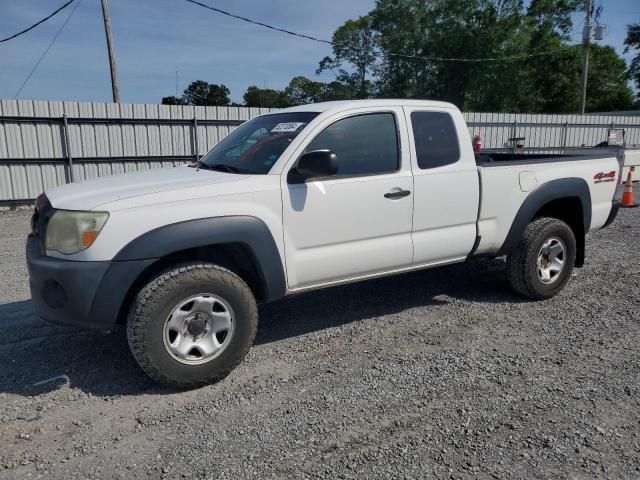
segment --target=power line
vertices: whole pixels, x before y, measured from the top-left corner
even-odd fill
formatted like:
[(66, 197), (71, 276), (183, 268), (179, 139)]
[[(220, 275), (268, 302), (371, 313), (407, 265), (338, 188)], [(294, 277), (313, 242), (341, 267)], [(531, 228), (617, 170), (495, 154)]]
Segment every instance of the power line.
[(187, 2), (195, 4), (221, 14), (244, 21), (249, 23), (267, 28), (298, 37), (305, 38), (314, 41), (327, 44), (333, 44), (333, 42), (326, 40), (317, 38), (309, 35), (298, 33), (277, 27), (257, 21), (241, 16), (234, 14), (218, 8), (207, 5), (196, 0), (186, 0)]
[[(453, 58), (431, 57), (390, 52), (386, 52), (386, 55), (404, 58), (432, 61), (463, 62), (510, 61), (521, 59), (541, 56), (552, 55), (566, 51), (567, 47), (564, 48), (541, 52), (503, 57), (479, 58)], [(197, 5), (218, 13), (252, 24), (298, 37), (303, 38), (317, 42), (334, 46), (339, 45), (332, 41), (284, 29), (235, 14), (229, 12), (206, 4), (196, 0), (184, 0), (190, 3)]]
[(25, 29), (15, 34), (0, 40), (0, 43), (8, 41), (26, 33), (48, 20), (54, 16), (65, 8), (69, 5), (76, 0), (70, 0), (46, 17), (36, 23)]
[(551, 55), (563, 52), (567, 50), (567, 46), (565, 48), (541, 52), (534, 53), (500, 57), (476, 58), (452, 58), (428, 57), (416, 55), (393, 53), (387, 53), (387, 55), (396, 57), (434, 61), (463, 62), (485, 62), (510, 61), (527, 58)]
[(78, 0), (77, 4), (74, 7), (67, 18), (63, 23), (47, 47), (23, 82), (18, 90), (14, 96), (15, 100), (19, 95), (30, 79), (55, 42), (82, 2), (82, 0)]

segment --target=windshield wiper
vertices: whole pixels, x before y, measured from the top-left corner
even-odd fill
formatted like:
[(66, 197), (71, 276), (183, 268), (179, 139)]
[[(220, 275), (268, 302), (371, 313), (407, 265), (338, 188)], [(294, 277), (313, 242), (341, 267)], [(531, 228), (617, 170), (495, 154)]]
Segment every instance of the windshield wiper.
[(236, 167), (232, 165), (226, 164), (220, 164), (208, 165), (202, 162), (199, 162), (198, 167), (204, 169), (218, 171), (228, 173), (233, 173), (244, 174), (251, 173), (250, 171)]

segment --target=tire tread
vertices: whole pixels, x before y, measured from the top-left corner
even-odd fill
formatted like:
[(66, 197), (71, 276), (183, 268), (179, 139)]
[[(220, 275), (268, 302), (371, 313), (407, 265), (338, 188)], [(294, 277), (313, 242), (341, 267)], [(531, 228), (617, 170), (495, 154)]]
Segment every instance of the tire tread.
[(535, 279), (529, 273), (529, 266), (536, 261), (539, 246), (550, 234), (551, 230), (562, 229), (573, 244), (566, 247), (574, 252), (567, 261), (573, 262), (575, 258), (575, 238), (571, 229), (565, 222), (553, 217), (541, 217), (528, 224), (516, 248), (507, 258), (507, 279), (512, 289), (518, 294), (531, 299), (540, 300), (549, 298), (561, 290), (569, 279), (573, 265), (569, 264), (564, 268), (569, 268), (569, 272), (552, 290), (552, 294), (542, 293), (536, 289), (534, 283)]
[(250, 341), (246, 343), (237, 359), (223, 370), (204, 378), (197, 380), (188, 380), (181, 378), (171, 377), (160, 370), (149, 355), (149, 349), (145, 341), (144, 332), (149, 322), (155, 321), (147, 315), (150, 310), (149, 305), (152, 299), (162, 295), (162, 291), (169, 291), (174, 288), (184, 288), (186, 284), (183, 279), (188, 276), (192, 281), (202, 281), (202, 276), (215, 277), (221, 277), (224, 282), (228, 283), (239, 292), (250, 309), (253, 317), (257, 319), (257, 305), (251, 291), (245, 282), (234, 273), (223, 267), (214, 264), (204, 263), (190, 263), (168, 269), (162, 272), (143, 287), (137, 295), (129, 311), (127, 321), (127, 338), (130, 349), (135, 359), (144, 372), (154, 380), (165, 385), (176, 388), (185, 389), (195, 388), (217, 382), (227, 376), (242, 360), (250, 349), (257, 331), (257, 321), (251, 322), (251, 329), (249, 333)]

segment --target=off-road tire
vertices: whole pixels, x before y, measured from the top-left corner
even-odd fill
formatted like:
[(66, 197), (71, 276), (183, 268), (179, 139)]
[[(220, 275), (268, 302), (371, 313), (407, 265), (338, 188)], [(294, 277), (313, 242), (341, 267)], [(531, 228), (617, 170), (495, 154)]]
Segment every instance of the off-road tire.
[[(564, 222), (555, 218), (543, 217), (535, 220), (527, 226), (522, 237), (514, 251), (507, 258), (507, 278), (512, 289), (517, 293), (527, 298), (539, 300), (547, 299), (557, 294), (566, 284), (570, 278), (575, 263), (576, 253), (576, 241), (572, 229)], [(536, 266), (538, 255), (544, 242), (553, 237), (560, 238), (566, 246), (564, 264), (556, 280), (550, 284), (543, 283), (538, 277)]]
[[(139, 292), (132, 303), (127, 320), (127, 336), (130, 349), (136, 361), (148, 376), (157, 382), (174, 388), (185, 389), (194, 388), (217, 382), (227, 376), (243, 359), (252, 345), (257, 329), (258, 317), (256, 301), (250, 289), (242, 279), (227, 269), (213, 264), (201, 263), (184, 263), (163, 272), (148, 282)], [(179, 362), (168, 353), (163, 340), (164, 323), (176, 303), (189, 295), (203, 292), (214, 293), (227, 301), (234, 311), (234, 332), (227, 347), (216, 357), (205, 363), (197, 365), (187, 365)]]

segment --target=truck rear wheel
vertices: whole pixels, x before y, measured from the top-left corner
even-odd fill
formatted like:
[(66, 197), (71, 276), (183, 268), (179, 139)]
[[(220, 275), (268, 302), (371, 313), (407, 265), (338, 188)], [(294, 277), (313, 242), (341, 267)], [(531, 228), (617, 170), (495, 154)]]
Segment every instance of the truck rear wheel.
[(194, 263), (176, 266), (151, 280), (137, 295), (130, 309), (127, 324), (127, 337), (132, 354), (142, 369), (157, 382), (177, 388), (193, 388), (216, 382), (224, 377), (240, 363), (252, 345), (257, 329), (257, 306), (251, 291), (242, 279), (227, 269), (211, 264)]
[(523, 235), (515, 250), (507, 258), (507, 276), (512, 289), (519, 294), (529, 298), (538, 300), (550, 298), (558, 293), (565, 285), (571, 276), (576, 256), (576, 242), (574, 234), (570, 227), (564, 222), (555, 218), (544, 217), (535, 220), (527, 226)]

